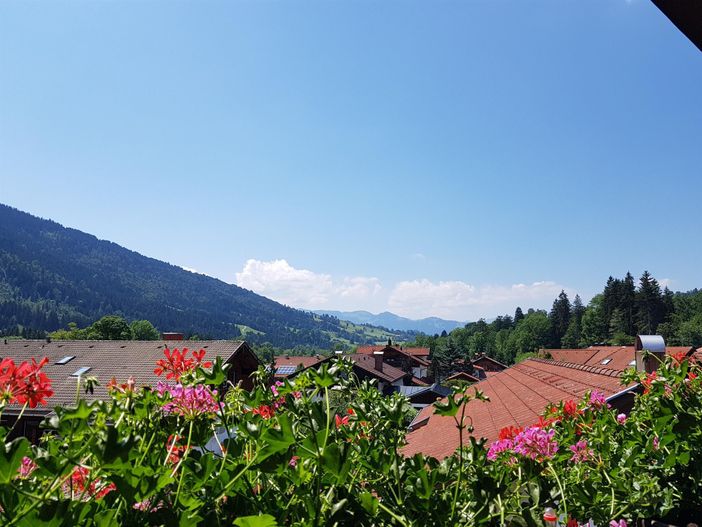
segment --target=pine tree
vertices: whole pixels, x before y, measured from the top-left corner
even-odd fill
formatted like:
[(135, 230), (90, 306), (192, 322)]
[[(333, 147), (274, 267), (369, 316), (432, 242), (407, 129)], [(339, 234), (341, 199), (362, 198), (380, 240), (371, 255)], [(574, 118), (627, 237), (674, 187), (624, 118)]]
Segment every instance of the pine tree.
[(566, 293), (562, 290), (557, 299), (554, 301), (552, 309), (549, 315), (549, 319), (551, 323), (552, 338), (550, 343), (551, 347), (556, 348), (561, 347), (561, 340), (567, 331), (571, 315), (571, 305)]
[(585, 310), (580, 297), (576, 294), (573, 304), (571, 316), (567, 331), (561, 340), (561, 346), (565, 348), (578, 348), (581, 339), (582, 327), (582, 320)]
[(663, 321), (663, 300), (659, 284), (650, 274), (648, 271), (644, 271), (640, 279), (638, 291), (636, 293), (636, 327), (639, 334), (653, 334), (659, 323)]
[(524, 315), (522, 310), (521, 307), (517, 307), (515, 311), (514, 318), (514, 327), (516, 327), (519, 322), (524, 319)]
[(635, 305), (636, 291), (634, 279), (630, 272), (627, 272), (621, 286), (619, 302), (619, 308), (621, 311), (623, 319), (623, 331), (628, 335), (634, 336), (635, 332)]

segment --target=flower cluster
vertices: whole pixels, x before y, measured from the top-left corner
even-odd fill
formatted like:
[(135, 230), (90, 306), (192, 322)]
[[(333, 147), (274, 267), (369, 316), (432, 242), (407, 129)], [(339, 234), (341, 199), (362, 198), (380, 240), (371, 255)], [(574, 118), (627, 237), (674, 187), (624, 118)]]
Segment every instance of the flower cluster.
[(63, 488), (64, 493), (68, 496), (82, 500), (87, 500), (93, 498), (99, 500), (117, 488), (114, 483), (105, 484), (98, 478), (90, 480), (90, 471), (87, 467), (77, 466), (73, 471), (69, 479), (64, 483)]
[(18, 470), (18, 477), (22, 479), (28, 478), (37, 467), (37, 465), (30, 457), (24, 456), (22, 460), (21, 464)]
[(166, 380), (174, 379), (178, 381), (182, 375), (190, 372), (199, 366), (207, 368), (212, 367), (212, 362), (208, 361), (202, 362), (206, 353), (204, 349), (192, 352), (192, 358), (187, 356), (189, 351), (188, 348), (183, 348), (182, 352), (177, 349), (170, 351), (167, 347), (164, 351), (165, 359), (158, 359), (154, 373), (159, 376), (166, 374)]
[(126, 394), (133, 393), (136, 385), (136, 381), (131, 375), (126, 382), (127, 383), (119, 384), (114, 377), (107, 383), (106, 388), (109, 392), (112, 392)]
[(492, 443), (488, 451), (487, 458), (493, 461), (497, 459), (498, 455), (504, 452), (509, 452), (538, 461), (553, 458), (558, 450), (558, 444), (554, 439), (555, 433), (554, 429), (546, 430), (538, 426), (533, 426), (523, 430), (517, 428), (511, 427), (504, 429), (500, 433), (500, 439)]
[(212, 390), (206, 386), (202, 385), (190, 386), (184, 386), (180, 384), (171, 385), (160, 382), (157, 385), (157, 392), (162, 396), (168, 396), (171, 398), (161, 407), (166, 414), (175, 414), (186, 418), (191, 419), (204, 415), (211, 415), (216, 413), (222, 409), (223, 403), (217, 401), (217, 390)]
[(355, 411), (351, 408), (347, 408), (347, 415), (343, 417), (342, 417), (337, 414), (335, 416), (335, 420), (336, 428), (340, 428), (349, 424), (349, 417), (355, 415)]
[(269, 419), (273, 417), (275, 413), (274, 408), (268, 405), (262, 405), (252, 410), (252, 414), (261, 416), (264, 419)]
[(605, 407), (609, 407), (608, 402), (607, 404), (605, 394), (596, 390), (593, 390), (590, 394), (589, 403), (592, 408), (599, 409)]
[(641, 383), (644, 388), (644, 392), (643, 390), (644, 395), (648, 394), (650, 392), (652, 384), (658, 379), (657, 371), (655, 371), (647, 374), (646, 377)]
[(594, 458), (594, 453), (592, 449), (590, 449), (586, 440), (579, 440), (575, 445), (571, 445), (569, 448), (573, 454), (569, 461), (576, 463), (587, 461)]
[(11, 358), (4, 358), (0, 364), (0, 403), (10, 404), (15, 403), (23, 405), (28, 404), (30, 408), (34, 408), (39, 404), (46, 405), (46, 399), (52, 396), (54, 392), (51, 388), (51, 381), (40, 369), (49, 362), (47, 357), (38, 362), (33, 358), (31, 362), (24, 362), (17, 366)]
[(188, 446), (182, 444), (182, 437), (175, 434), (171, 434), (168, 438), (166, 443), (167, 459), (169, 463), (176, 464), (180, 461), (182, 455), (188, 450)]

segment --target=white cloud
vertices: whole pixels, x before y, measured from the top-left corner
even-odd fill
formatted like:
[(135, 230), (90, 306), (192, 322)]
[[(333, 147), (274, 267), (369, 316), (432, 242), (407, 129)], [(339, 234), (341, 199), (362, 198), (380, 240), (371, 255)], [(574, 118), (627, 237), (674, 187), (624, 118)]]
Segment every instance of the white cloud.
[(378, 278), (368, 277), (347, 277), (335, 282), (331, 275), (318, 273), (304, 269), (298, 269), (290, 265), (286, 260), (262, 261), (249, 258), (241, 272), (236, 273), (236, 283), (240, 286), (282, 303), (298, 308), (309, 309), (357, 309), (365, 305), (383, 289)]
[(248, 259), (241, 272), (236, 273), (236, 284), (282, 303), (302, 309), (323, 309), (349, 311), (362, 309), (373, 312), (390, 311), (409, 318), (422, 318), (432, 316), (466, 321), (493, 317), (501, 314), (512, 313), (516, 307), (529, 308), (549, 308), (561, 289), (565, 289), (572, 300), (574, 293), (566, 287), (551, 281), (534, 282), (530, 284), (498, 285), (475, 285), (462, 281), (442, 281), (434, 282), (427, 279), (401, 281), (386, 289), (378, 278), (358, 276), (336, 278), (331, 275), (293, 267), (284, 259), (268, 261)]
[(400, 315), (412, 318), (432, 316), (462, 320), (474, 320), (481, 317), (491, 317), (499, 314), (510, 313), (520, 304), (523, 308), (534, 307), (548, 307), (564, 287), (550, 281), (535, 282), (531, 284), (497, 285), (486, 285), (476, 286), (460, 281), (448, 281), (432, 282), (426, 279), (398, 282), (387, 299), (390, 310)]
[(369, 297), (378, 295), (382, 289), (380, 282), (377, 278), (371, 277), (346, 277), (336, 289), (339, 295), (344, 298), (349, 298), (364, 299)]

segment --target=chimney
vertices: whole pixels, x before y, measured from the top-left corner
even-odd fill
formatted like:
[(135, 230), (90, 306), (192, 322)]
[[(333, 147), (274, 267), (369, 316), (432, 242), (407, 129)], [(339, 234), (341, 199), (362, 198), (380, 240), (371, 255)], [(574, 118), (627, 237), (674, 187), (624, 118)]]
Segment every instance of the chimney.
[(375, 361), (375, 369), (378, 371), (382, 372), (383, 370), (383, 359), (384, 353), (381, 351), (377, 351), (373, 353)]
[(46, 338), (46, 343), (51, 343), (51, 338), (52, 337), (48, 336)]
[(181, 333), (173, 332), (165, 332), (161, 334), (162, 338), (162, 340), (167, 341), (183, 341), (185, 336)]
[[(639, 335), (636, 337), (635, 350), (636, 371), (644, 371), (648, 373), (654, 372), (665, 357), (666, 346), (663, 337), (659, 335)], [(646, 351), (650, 353), (647, 357), (645, 354)]]

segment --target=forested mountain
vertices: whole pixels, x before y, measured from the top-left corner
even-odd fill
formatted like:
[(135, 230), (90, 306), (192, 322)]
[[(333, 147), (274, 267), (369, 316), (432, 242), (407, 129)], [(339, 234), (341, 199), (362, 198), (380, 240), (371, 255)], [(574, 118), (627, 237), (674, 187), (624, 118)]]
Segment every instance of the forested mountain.
[(378, 314), (374, 314), (367, 311), (314, 311), (315, 313), (329, 315), (358, 324), (368, 324), (387, 328), (391, 330), (412, 331), (421, 332), (427, 334), (441, 333), (443, 331), (450, 331), (458, 327), (462, 327), (466, 323), (452, 320), (447, 320), (436, 317), (431, 317), (415, 320), (399, 316), (390, 312), (383, 312)]
[(195, 274), (173, 265), (140, 255), (116, 244), (0, 204), (0, 333), (35, 337), (65, 327), (73, 321), (80, 327), (86, 327), (104, 315), (117, 314), (130, 321), (146, 319), (162, 331), (176, 331), (208, 338), (234, 338), (242, 336), (253, 342), (267, 342), (286, 349), (301, 345), (329, 348), (336, 343), (369, 343), (406, 337), (401, 333), (358, 327), (330, 316), (313, 314), (285, 306), (249, 291), (200, 274)]
[(414, 344), (431, 347), (434, 367), (448, 369), (455, 360), (467, 358), (484, 353), (507, 364), (511, 364), (543, 348), (578, 348), (597, 344), (632, 345), (636, 334), (661, 334), (669, 345), (702, 347), (702, 291), (696, 289), (685, 293), (673, 293), (667, 287), (662, 289), (657, 280), (646, 270), (637, 282), (629, 272), (621, 279), (609, 278), (602, 293), (597, 295), (585, 307), (577, 294), (572, 302), (563, 290), (554, 301), (550, 311), (529, 309), (525, 314), (519, 306), (513, 315), (500, 316), (490, 323), (482, 320), (440, 335), (417, 337)]

